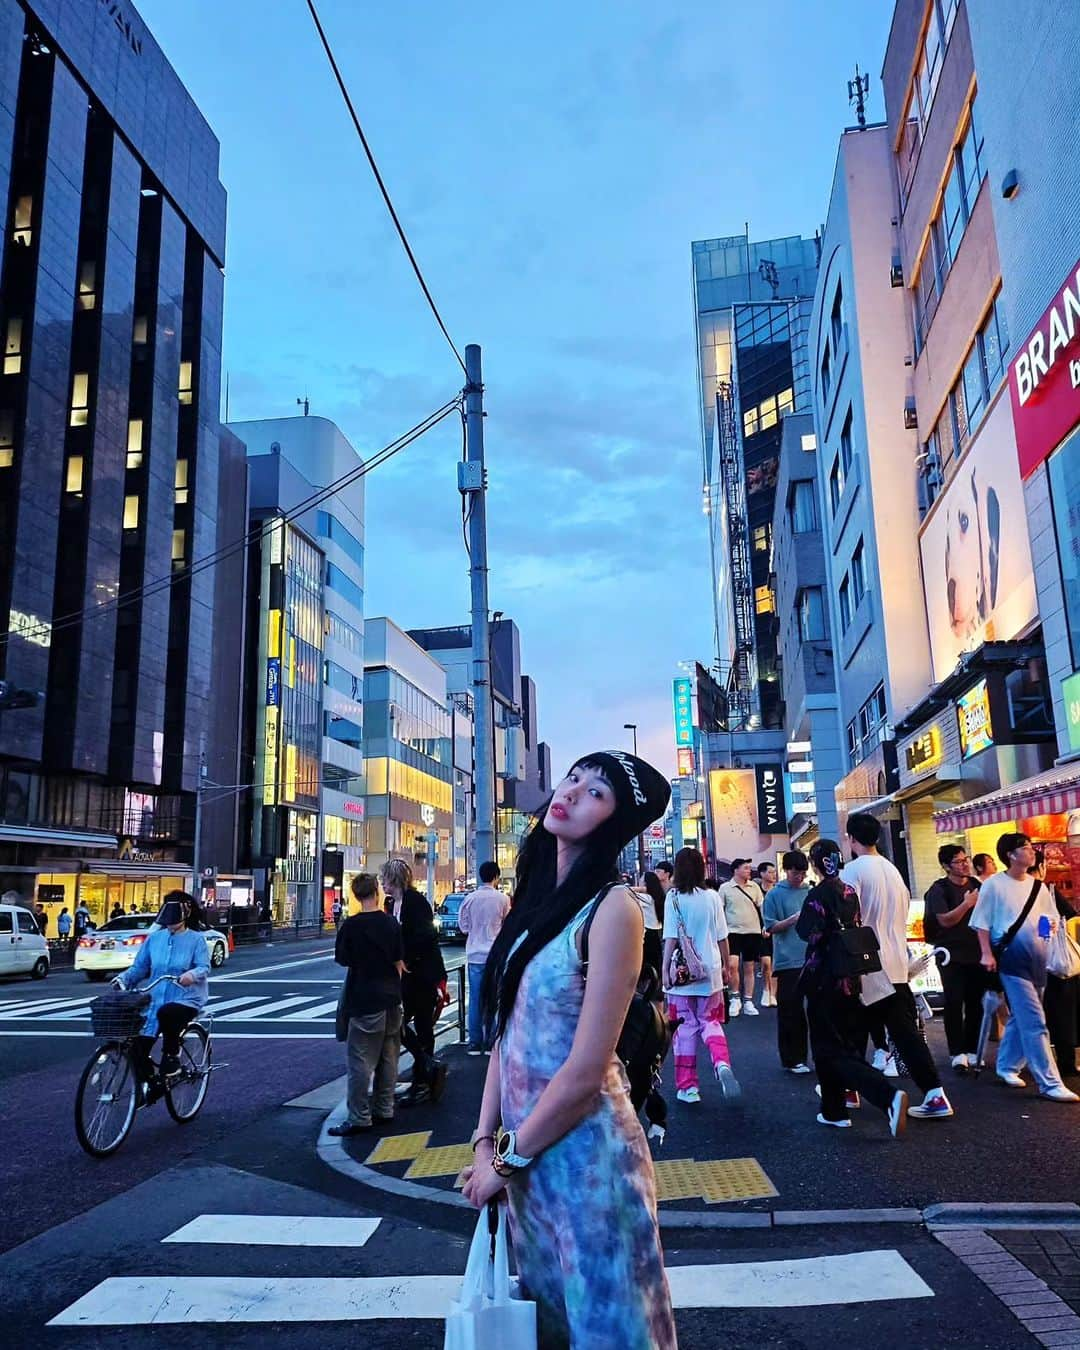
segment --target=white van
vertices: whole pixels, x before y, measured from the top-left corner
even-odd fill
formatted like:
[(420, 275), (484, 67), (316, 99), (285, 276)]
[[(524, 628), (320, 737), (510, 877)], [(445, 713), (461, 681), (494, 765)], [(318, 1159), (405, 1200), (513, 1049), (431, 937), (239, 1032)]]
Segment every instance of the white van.
[(46, 939), (39, 930), (35, 917), (30, 911), (20, 906), (0, 904), (0, 975), (29, 974), (35, 979), (43, 979), (49, 974), (50, 960)]

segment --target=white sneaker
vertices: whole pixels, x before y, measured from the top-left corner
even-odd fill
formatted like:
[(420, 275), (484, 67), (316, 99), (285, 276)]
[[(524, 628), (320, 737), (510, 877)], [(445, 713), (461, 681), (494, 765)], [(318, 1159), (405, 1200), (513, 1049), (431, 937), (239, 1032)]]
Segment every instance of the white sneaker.
[(812, 1073), (812, 1071), (809, 1065), (801, 1062), (788, 1070), (789, 1073), (801, 1075)]
[(1016, 1089), (1024, 1089), (1028, 1086), (1019, 1073), (999, 1071), (997, 1075), (1002, 1083), (1011, 1088)]
[(733, 997), (730, 1002), (729, 1017), (734, 1018), (740, 1015), (742, 1007), (741, 1000), (737, 997)]
[(752, 1016), (759, 1016), (759, 1010), (752, 1001), (748, 1000), (744, 1003), (742, 1011), (745, 1015)]
[(677, 1091), (677, 1099), (682, 1102), (690, 1104), (695, 1104), (700, 1103), (700, 1093), (697, 1087)]
[(1080, 1101), (1080, 1096), (1063, 1085), (1040, 1093), (1045, 1099), (1057, 1102), (1075, 1102)]
[(762, 1008), (767, 1008), (775, 1006), (775, 1002), (770, 991), (766, 989), (762, 994), (760, 1002)]
[(816, 1117), (818, 1123), (824, 1125), (836, 1128), (850, 1128), (852, 1124), (851, 1119), (829, 1120), (819, 1113)]
[(895, 1057), (892, 1053), (885, 1052), (882, 1071), (885, 1077), (895, 1079), (899, 1077), (899, 1073), (896, 1062)]
[(951, 1061), (952, 1068), (961, 1074), (966, 1074), (972, 1066), (966, 1053), (963, 1053), (952, 1056)]
[(715, 1075), (720, 1085), (723, 1097), (729, 1101), (738, 1099), (741, 1094), (741, 1088), (730, 1065), (723, 1063), (715, 1065)]

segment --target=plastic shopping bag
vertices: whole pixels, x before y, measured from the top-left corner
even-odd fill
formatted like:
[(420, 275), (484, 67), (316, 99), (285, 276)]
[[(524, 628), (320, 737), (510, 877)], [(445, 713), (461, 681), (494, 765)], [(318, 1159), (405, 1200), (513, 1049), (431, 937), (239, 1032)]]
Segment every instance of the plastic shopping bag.
[(510, 1280), (505, 1207), (492, 1200), (480, 1215), (471, 1245), (461, 1292), (452, 1304), (446, 1320), (444, 1350), (537, 1350), (536, 1303), (515, 1297), (514, 1283)]
[(1070, 934), (1064, 922), (1059, 921), (1056, 931), (1050, 940), (1047, 958), (1047, 972), (1061, 979), (1070, 979), (1080, 974), (1080, 947)]

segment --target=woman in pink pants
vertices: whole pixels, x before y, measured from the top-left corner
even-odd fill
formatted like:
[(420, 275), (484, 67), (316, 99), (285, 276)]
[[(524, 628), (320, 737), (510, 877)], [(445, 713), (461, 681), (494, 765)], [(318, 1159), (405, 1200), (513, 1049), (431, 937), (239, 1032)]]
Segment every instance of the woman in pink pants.
[[(700, 1103), (697, 1068), (698, 1038), (707, 1046), (713, 1070), (726, 1100), (736, 1098), (741, 1090), (730, 1065), (730, 1056), (724, 1030), (724, 986), (729, 957), (727, 928), (719, 893), (705, 889), (705, 863), (697, 849), (684, 848), (676, 855), (672, 886), (668, 893), (664, 921), (664, 985), (672, 1016), (684, 1019), (674, 1038), (675, 1074), (678, 1100), (685, 1103)], [(706, 970), (703, 977), (687, 982), (685, 968), (680, 972), (680, 948), (684, 958), (691, 947)]]

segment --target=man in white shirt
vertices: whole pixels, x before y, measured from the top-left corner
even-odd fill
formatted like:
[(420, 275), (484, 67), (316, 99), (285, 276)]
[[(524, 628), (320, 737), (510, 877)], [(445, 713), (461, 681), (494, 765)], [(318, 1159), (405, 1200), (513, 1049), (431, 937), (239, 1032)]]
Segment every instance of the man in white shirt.
[[(733, 991), (730, 1007), (730, 1016), (746, 1015), (757, 1016), (759, 1011), (753, 1002), (757, 970), (762, 958), (764, 943), (762, 912), (764, 897), (757, 882), (752, 879), (753, 867), (751, 859), (735, 858), (732, 863), (734, 877), (720, 888), (728, 934), (730, 954), (729, 986)], [(740, 999), (740, 960), (742, 970)]]
[(872, 1005), (870, 1016), (887, 1032), (907, 1066), (910, 1075), (924, 1094), (923, 1104), (910, 1107), (907, 1116), (917, 1119), (947, 1118), (954, 1115), (924, 1036), (919, 1030), (915, 1002), (908, 981), (907, 921), (911, 897), (904, 880), (892, 862), (877, 851), (882, 827), (874, 817), (864, 812), (848, 816), (847, 831), (853, 859), (841, 872), (841, 879), (853, 888), (859, 896), (862, 923), (873, 929), (878, 939), (882, 968), (894, 986), (895, 994)]
[(494, 861), (482, 863), (479, 872), (480, 886), (466, 897), (459, 910), (458, 923), (460, 930), (466, 934), (466, 957), (469, 991), (467, 1054), (474, 1056), (482, 1054), (485, 1048), (481, 1003), (481, 988), (488, 955), (510, 907), (509, 899), (496, 887), (501, 871)]

